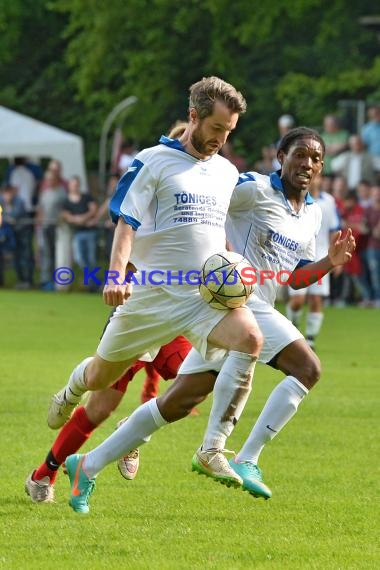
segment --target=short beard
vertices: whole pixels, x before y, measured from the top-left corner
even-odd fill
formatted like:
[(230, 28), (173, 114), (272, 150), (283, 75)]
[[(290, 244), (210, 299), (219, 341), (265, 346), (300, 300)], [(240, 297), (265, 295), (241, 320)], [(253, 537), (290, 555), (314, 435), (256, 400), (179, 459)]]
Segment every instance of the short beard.
[(205, 153), (205, 146), (202, 140), (198, 137), (196, 132), (194, 132), (191, 137), (191, 143), (193, 147), (199, 154), (204, 155)]

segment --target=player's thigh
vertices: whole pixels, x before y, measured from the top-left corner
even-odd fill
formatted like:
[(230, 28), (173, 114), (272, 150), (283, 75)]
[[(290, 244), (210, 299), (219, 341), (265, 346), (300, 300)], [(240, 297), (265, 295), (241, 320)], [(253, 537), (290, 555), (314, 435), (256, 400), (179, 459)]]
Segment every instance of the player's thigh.
[(268, 363), (274, 359), (286, 346), (298, 339), (304, 338), (301, 332), (281, 313), (270, 304), (259, 299), (255, 299), (249, 306), (255, 316), (256, 320), (264, 338), (262, 349), (258, 360), (263, 363)]
[(134, 361), (135, 360), (128, 360), (113, 362), (104, 359), (97, 354), (96, 354), (92, 360), (88, 365), (86, 369), (86, 383), (89, 390), (103, 390), (113, 384)]
[(110, 415), (118, 406), (123, 396), (123, 392), (110, 388), (106, 388), (108, 389), (91, 392), (89, 397), (85, 405), (86, 413), (91, 423), (95, 426), (97, 426), (110, 416)]
[(246, 307), (227, 311), (223, 319), (219, 321), (210, 333), (208, 339), (208, 343), (227, 349), (237, 349), (244, 345), (249, 349), (257, 350), (261, 348), (262, 342), (262, 335), (253, 313)]

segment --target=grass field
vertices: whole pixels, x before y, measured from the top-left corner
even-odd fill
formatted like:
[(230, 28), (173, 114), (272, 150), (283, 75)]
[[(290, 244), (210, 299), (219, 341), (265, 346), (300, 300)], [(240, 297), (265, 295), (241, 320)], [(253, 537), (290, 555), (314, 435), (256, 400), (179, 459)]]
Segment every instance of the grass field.
[[(57, 479), (55, 504), (32, 504), (24, 492), (24, 481), (29, 472), (43, 460), (55, 436), (46, 426), (46, 412), (50, 395), (64, 383), (75, 363), (93, 352), (108, 311), (98, 295), (1, 291), (0, 296), (0, 383), (1, 474), (0, 481), (0, 568), (9, 569), (162, 569), (269, 569), (374, 570), (380, 567), (379, 442), (380, 376), (379, 371), (380, 337), (379, 333), (380, 313), (374, 310), (346, 309), (328, 309), (317, 349), (324, 365), (323, 379), (302, 405), (297, 416), (265, 450), (261, 459), (266, 481), (274, 492), (271, 501), (256, 500), (239, 490), (228, 489), (190, 471), (191, 456), (201, 441), (211, 401), (200, 406), (201, 415), (164, 428), (143, 448), (140, 473), (134, 482), (125, 482), (112, 464), (99, 476), (89, 516), (75, 514), (68, 506), (68, 479), (62, 475)], [(282, 377), (280, 373), (259, 365), (256, 373), (253, 393), (241, 420), (229, 442), (229, 448), (237, 450), (247, 435), (269, 392)], [(123, 417), (138, 405), (141, 379), (137, 376), (117, 413), (97, 431), (84, 449), (92, 447), (113, 431), (116, 419)]]

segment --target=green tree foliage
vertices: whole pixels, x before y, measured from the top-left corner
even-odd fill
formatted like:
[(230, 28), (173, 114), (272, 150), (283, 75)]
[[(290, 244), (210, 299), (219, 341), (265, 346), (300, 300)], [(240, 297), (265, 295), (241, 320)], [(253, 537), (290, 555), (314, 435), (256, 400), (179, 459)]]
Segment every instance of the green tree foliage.
[(259, 156), (261, 146), (277, 138), (276, 122), (279, 115), (287, 111), (294, 115), (298, 123), (319, 126), (325, 113), (336, 111), (339, 99), (379, 100), (380, 70), (379, 44), (375, 33), (360, 26), (359, 17), (377, 13), (373, 0), (303, 0), (264, 2), (257, 0), (121, 0), (36, 0), (32, 2), (0, 0), (0, 51), (0, 99), (3, 104), (78, 133), (84, 136), (89, 165), (96, 168), (99, 137), (104, 120), (115, 105), (129, 95), (138, 96), (138, 102), (120, 119), (125, 133), (135, 138), (141, 146), (154, 144), (160, 134), (167, 131), (174, 120), (187, 116), (187, 91), (190, 84), (205, 75), (217, 74), (235, 85), (245, 94), (249, 109), (241, 120), (234, 138), (236, 144), (246, 155), (250, 164)]

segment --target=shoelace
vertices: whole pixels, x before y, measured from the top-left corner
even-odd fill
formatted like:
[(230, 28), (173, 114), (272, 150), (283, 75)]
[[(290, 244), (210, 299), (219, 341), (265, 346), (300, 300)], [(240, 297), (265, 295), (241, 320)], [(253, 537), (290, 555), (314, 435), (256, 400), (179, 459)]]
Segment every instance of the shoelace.
[(235, 455), (235, 452), (230, 450), (224, 449), (210, 449), (208, 450), (203, 450), (203, 451), (211, 456), (209, 460), (208, 460), (210, 464), (216, 459), (216, 461), (223, 462), (224, 466), (228, 464), (228, 468), (229, 466), (228, 461), (224, 454), (226, 453), (229, 454)]
[(41, 483), (37, 481), (33, 481), (37, 484), (36, 493), (38, 500), (42, 500), (47, 498), (49, 494), (49, 485), (45, 483)]
[(83, 497), (86, 503), (88, 504), (89, 499), (95, 488), (96, 484), (95, 479), (90, 479), (88, 483), (88, 485)]
[(137, 459), (139, 454), (139, 453), (138, 449), (134, 449), (136, 450), (133, 450), (122, 458), (126, 461), (133, 459)]
[(249, 473), (252, 477), (261, 481), (262, 481), (262, 474), (260, 468), (255, 464), (249, 461), (244, 461), (246, 462), (242, 462), (247, 468), (249, 472)]
[(212, 449), (204, 450), (202, 449), (201, 451), (206, 453), (215, 454), (220, 453), (225, 454), (223, 453), (231, 454), (235, 455), (235, 452), (231, 450), (226, 449), (210, 448)]

